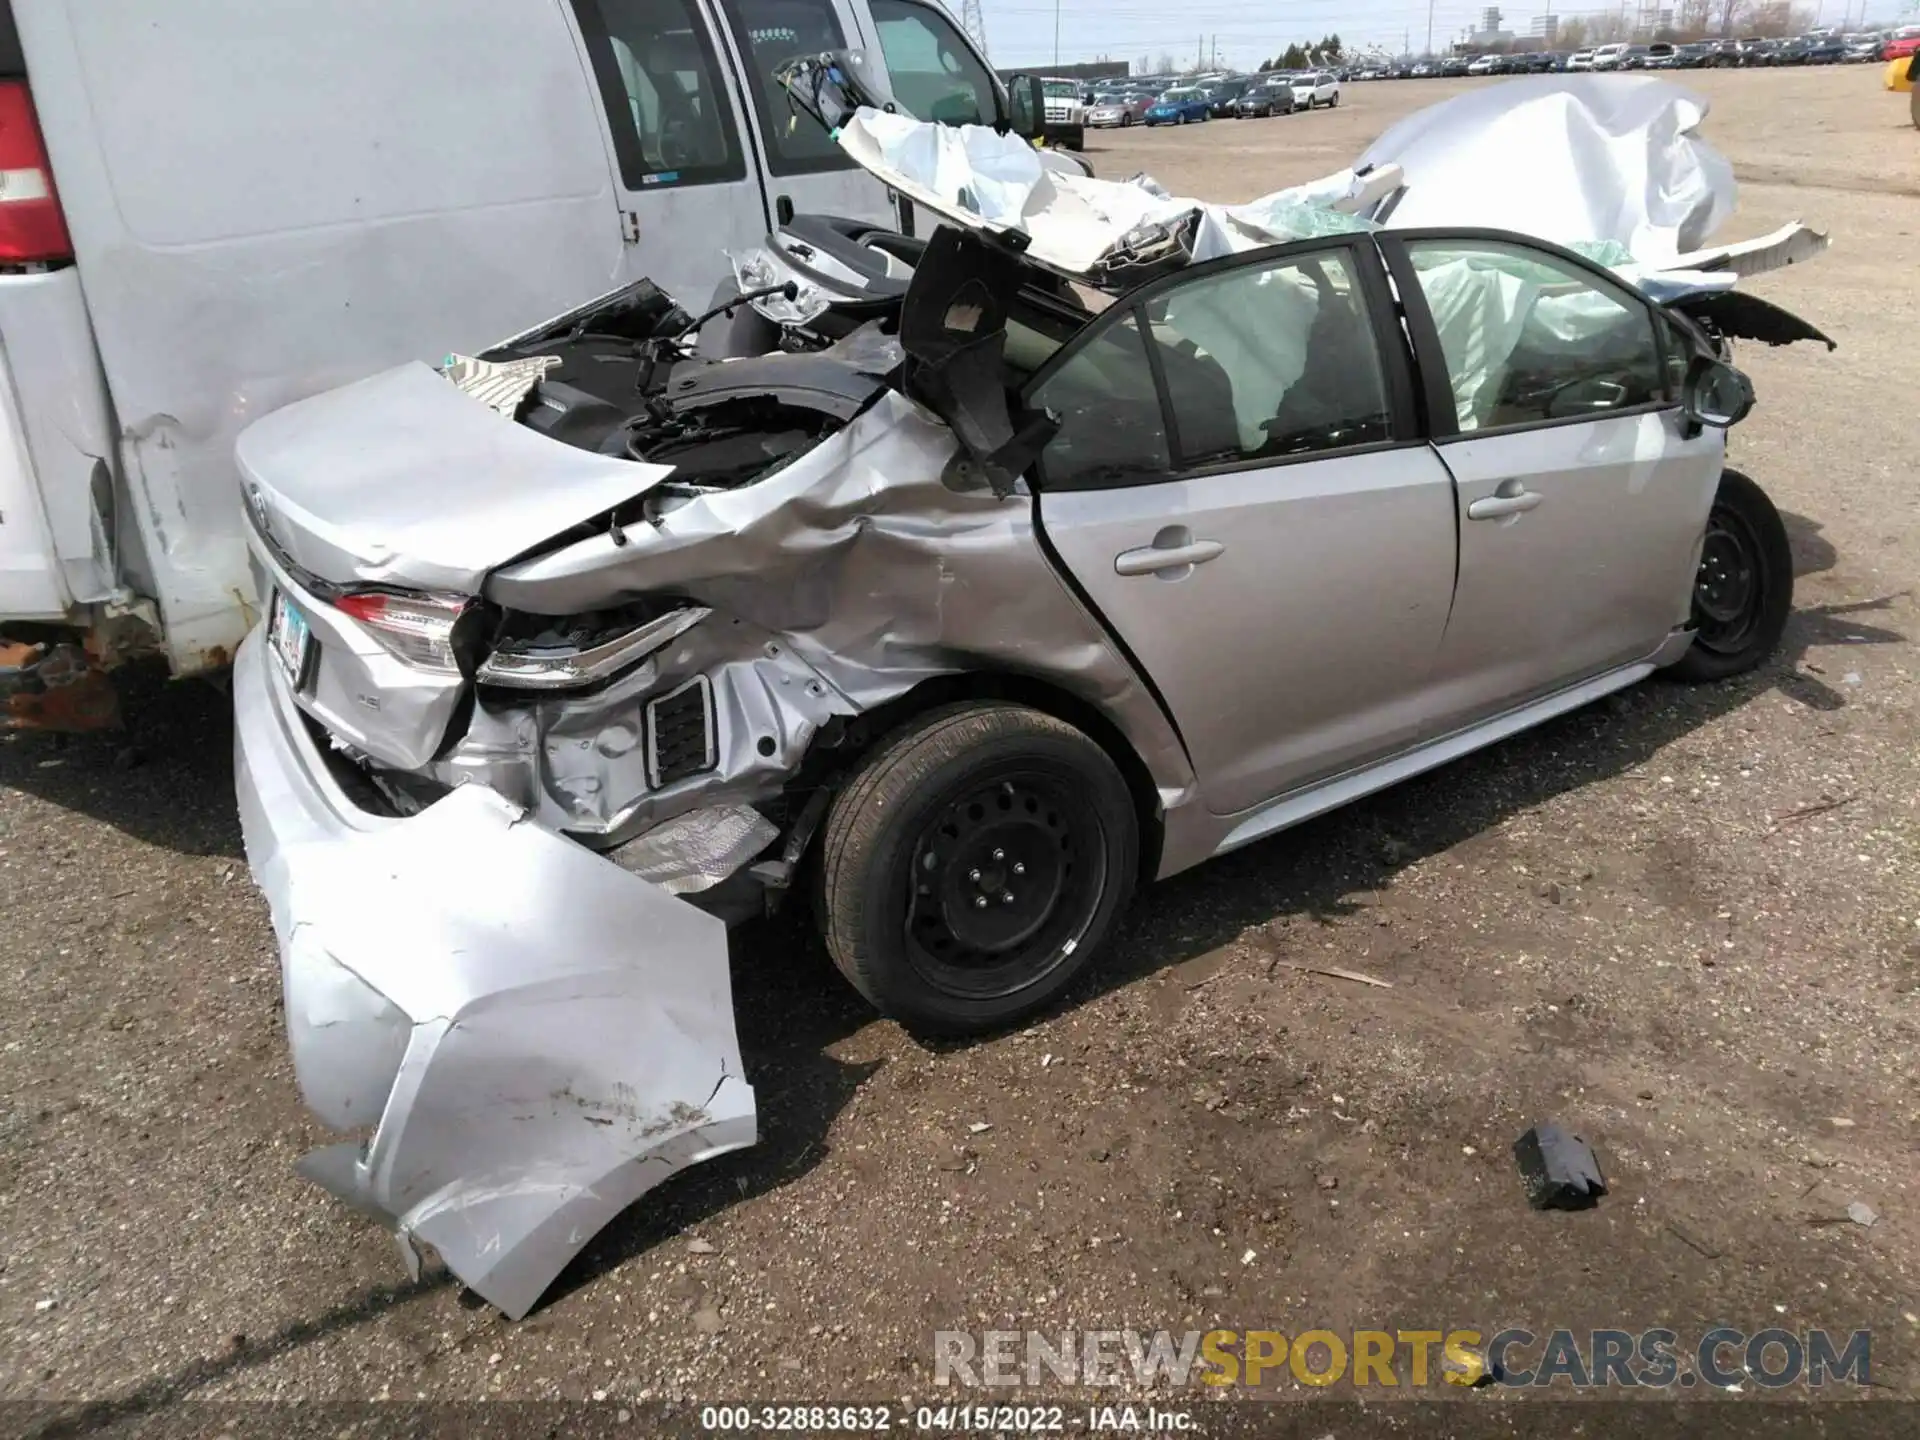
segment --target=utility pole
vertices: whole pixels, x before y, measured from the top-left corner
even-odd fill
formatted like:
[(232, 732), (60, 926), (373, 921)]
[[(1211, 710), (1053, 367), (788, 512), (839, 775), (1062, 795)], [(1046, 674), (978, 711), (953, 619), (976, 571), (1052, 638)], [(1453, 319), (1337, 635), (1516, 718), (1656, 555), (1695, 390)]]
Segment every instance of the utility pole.
[(1432, 54), (1434, 9), (1435, 0), (1429, 0), (1425, 54), (1430, 58)]
[(988, 53), (988, 48), (981, 3), (981, 0), (964, 0), (961, 18), (963, 28), (979, 47), (983, 55)]
[(1060, 63), (1060, 39), (1061, 7), (1060, 0), (1055, 0), (1054, 13), (1054, 63), (1056, 70)]

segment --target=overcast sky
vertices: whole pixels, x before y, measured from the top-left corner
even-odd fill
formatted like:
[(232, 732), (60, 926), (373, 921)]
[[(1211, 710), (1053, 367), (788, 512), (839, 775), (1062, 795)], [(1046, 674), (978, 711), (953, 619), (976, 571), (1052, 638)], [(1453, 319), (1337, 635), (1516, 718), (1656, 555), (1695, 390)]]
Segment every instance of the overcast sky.
[[(1060, 0), (1058, 60), (1069, 62), (1106, 58), (1134, 62), (1149, 54), (1156, 64), (1163, 52), (1188, 65), (1204, 47), (1217, 43), (1221, 64), (1250, 69), (1294, 42), (1337, 32), (1348, 46), (1373, 43), (1398, 54), (1407, 42), (1416, 53), (1426, 48), (1429, 6), (1382, 0), (1295, 0), (1277, 6), (1215, 0)], [(997, 67), (1044, 63), (1056, 59), (1054, 0), (981, 0), (989, 49)], [(1452, 0), (1436, 0), (1432, 10), (1432, 35), (1436, 49), (1477, 25), (1483, 5)], [(1503, 28), (1525, 35), (1535, 15), (1581, 13), (1605, 8), (1588, 0), (1550, 5), (1543, 0), (1526, 0), (1525, 5), (1503, 5)], [(1856, 24), (1861, 19), (1861, 0), (1822, 0), (1821, 24), (1841, 24), (1843, 9), (1849, 9)], [(1905, 0), (1873, 5), (1874, 14), (1899, 12)], [(945, 0), (957, 17), (963, 10), (962, 0)]]

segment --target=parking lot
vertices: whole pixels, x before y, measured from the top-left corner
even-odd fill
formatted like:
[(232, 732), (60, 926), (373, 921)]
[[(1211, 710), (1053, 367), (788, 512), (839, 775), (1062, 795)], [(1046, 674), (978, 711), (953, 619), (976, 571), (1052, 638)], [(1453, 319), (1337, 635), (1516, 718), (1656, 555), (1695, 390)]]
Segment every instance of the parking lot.
[[(0, 1397), (101, 1401), (100, 1417), (140, 1415), (187, 1398), (929, 1398), (936, 1329), (1577, 1329), (1868, 1329), (1881, 1394), (1920, 1394), (1920, 498), (1913, 475), (1920, 375), (1920, 137), (1874, 67), (1691, 74), (1715, 105), (1706, 133), (1736, 164), (1742, 198), (1728, 240), (1803, 218), (1835, 236), (1829, 254), (1752, 287), (1825, 328), (1840, 349), (1740, 350), (1761, 399), (1730, 448), (1788, 516), (1800, 587), (1785, 649), (1759, 677), (1717, 689), (1654, 683), (1146, 892), (1112, 964), (1042, 1022), (987, 1041), (927, 1047), (863, 1009), (796, 914), (736, 934), (732, 978), (764, 1137), (756, 1148), (680, 1175), (604, 1233), (531, 1318), (511, 1325), (443, 1279), (408, 1285), (389, 1237), (294, 1174), (294, 1158), (324, 1138), (300, 1105), (283, 1042), (274, 943), (239, 847), (224, 697), (206, 684), (137, 687), (126, 737), (0, 736), (0, 1008)], [(1391, 120), (1477, 81), (1351, 84), (1335, 111), (1090, 138), (1099, 174), (1150, 173), (1175, 192), (1237, 200), (1338, 168)], [(1529, 1212), (1508, 1147), (1529, 1124), (1550, 1118), (1582, 1131), (1598, 1149), (1612, 1193), (1581, 1214)]]

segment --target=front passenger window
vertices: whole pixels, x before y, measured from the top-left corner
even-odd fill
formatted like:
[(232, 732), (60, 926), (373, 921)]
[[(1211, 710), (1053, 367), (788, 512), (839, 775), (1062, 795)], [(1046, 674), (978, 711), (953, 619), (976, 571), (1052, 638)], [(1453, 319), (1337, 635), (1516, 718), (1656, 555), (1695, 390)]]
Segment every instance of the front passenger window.
[(1641, 300), (1556, 257), (1517, 244), (1477, 241), (1409, 241), (1407, 253), (1439, 334), (1460, 431), (1465, 432), (1603, 416), (1611, 412), (1663, 402), (1668, 386), (1651, 308)]

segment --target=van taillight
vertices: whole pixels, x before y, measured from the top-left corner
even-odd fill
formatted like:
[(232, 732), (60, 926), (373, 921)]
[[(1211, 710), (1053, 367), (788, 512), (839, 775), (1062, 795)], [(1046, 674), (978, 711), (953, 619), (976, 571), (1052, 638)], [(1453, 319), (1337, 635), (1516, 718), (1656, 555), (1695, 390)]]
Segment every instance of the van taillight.
[(0, 265), (72, 259), (72, 246), (53, 183), (52, 174), (27, 85), (21, 80), (0, 81)]

